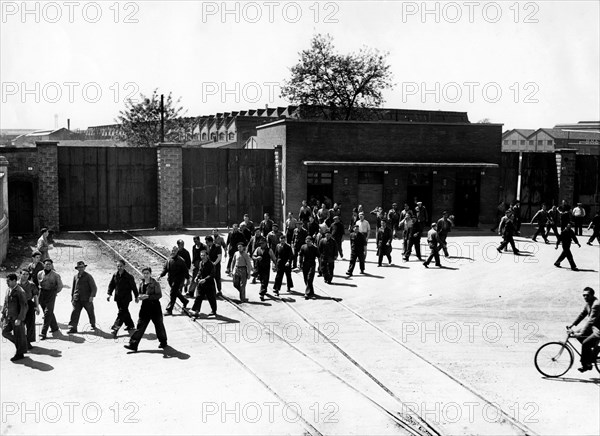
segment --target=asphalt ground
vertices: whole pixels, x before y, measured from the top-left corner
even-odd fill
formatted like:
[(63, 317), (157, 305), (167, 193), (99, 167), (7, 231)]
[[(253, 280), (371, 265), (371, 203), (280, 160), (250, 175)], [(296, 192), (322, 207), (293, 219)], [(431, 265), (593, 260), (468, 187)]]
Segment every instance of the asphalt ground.
[[(248, 302), (239, 308), (225, 301), (218, 301), (219, 319), (203, 317), (195, 321), (182, 314), (164, 318), (170, 347), (160, 351), (152, 325), (148, 328), (137, 353), (127, 352), (128, 333), (123, 330), (115, 341), (109, 334), (116, 312), (115, 302), (106, 302), (106, 289), (114, 267), (114, 255), (86, 234), (61, 234), (51, 254), (66, 286), (58, 297), (56, 313), (63, 334), (39, 343), (24, 361), (11, 363), (15, 346), (3, 339), (0, 347), (1, 434), (408, 434), (389, 413), (412, 423), (422, 418), (441, 434), (485, 434), (600, 435), (600, 376), (595, 370), (580, 375), (577, 361), (568, 373), (557, 379), (544, 378), (534, 367), (534, 352), (545, 342), (564, 339), (564, 329), (585, 306), (580, 291), (588, 285), (599, 291), (600, 252), (598, 246), (586, 246), (587, 237), (579, 238), (583, 248), (572, 247), (580, 272), (552, 266), (561, 249), (517, 237), (517, 245), (526, 255), (500, 254), (495, 250), (500, 238), (481, 232), (473, 236), (460, 231), (449, 236), (450, 258), (441, 257), (444, 268), (426, 268), (414, 258), (402, 263), (399, 241), (394, 241), (393, 265), (377, 267), (373, 243), (368, 248), (366, 275), (345, 276), (349, 246), (344, 244), (346, 260), (338, 260), (332, 285), (315, 277), (317, 300), (304, 300), (302, 274), (294, 273), (294, 291), (262, 302), (258, 298), (259, 285), (247, 285)], [(70, 289), (76, 261), (85, 260), (100, 289), (95, 304), (100, 331), (90, 331), (85, 312), (81, 313), (80, 334), (65, 334), (70, 312)], [(143, 239), (168, 249), (181, 237), (191, 250), (192, 234), (206, 235), (206, 231), (174, 233), (139, 232)], [(223, 293), (232, 300), (239, 298), (230, 278), (224, 275)], [(136, 320), (139, 305), (131, 304), (131, 314)], [(208, 303), (202, 303), (203, 314), (209, 313)]]

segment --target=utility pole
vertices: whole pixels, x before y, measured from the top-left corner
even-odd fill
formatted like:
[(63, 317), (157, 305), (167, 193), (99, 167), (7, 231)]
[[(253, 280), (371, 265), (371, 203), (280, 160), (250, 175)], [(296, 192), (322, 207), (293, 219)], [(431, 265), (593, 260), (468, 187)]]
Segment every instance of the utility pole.
[(161, 124), (160, 133), (160, 142), (164, 144), (165, 139), (164, 138), (164, 94), (161, 94), (160, 107)]

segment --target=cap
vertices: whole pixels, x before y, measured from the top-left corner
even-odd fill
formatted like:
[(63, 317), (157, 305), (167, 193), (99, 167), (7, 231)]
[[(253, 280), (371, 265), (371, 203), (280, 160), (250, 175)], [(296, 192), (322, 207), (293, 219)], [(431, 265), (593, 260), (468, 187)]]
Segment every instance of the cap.
[(87, 266), (84, 261), (78, 261), (75, 268), (76, 269), (80, 267), (87, 267)]

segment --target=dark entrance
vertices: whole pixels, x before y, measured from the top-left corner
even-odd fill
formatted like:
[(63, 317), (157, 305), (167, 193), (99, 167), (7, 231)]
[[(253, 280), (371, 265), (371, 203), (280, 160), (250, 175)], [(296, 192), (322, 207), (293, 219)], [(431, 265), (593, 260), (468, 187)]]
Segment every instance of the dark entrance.
[(417, 202), (422, 202), (426, 208), (429, 216), (428, 217), (431, 221), (432, 209), (432, 172), (412, 172), (408, 174), (407, 195), (407, 203), (413, 211)]
[(455, 217), (455, 225), (469, 227), (477, 227), (479, 222), (480, 194), (480, 174), (465, 174), (457, 176), (454, 213)]
[(33, 185), (32, 181), (17, 180), (8, 182), (9, 212), (9, 230), (11, 234), (33, 233), (33, 212), (34, 208), (33, 189)]
[(333, 205), (333, 171), (322, 171), (320, 172), (312, 171), (307, 172), (307, 191), (308, 203), (312, 205), (316, 200), (326, 204), (326, 207), (331, 208)]

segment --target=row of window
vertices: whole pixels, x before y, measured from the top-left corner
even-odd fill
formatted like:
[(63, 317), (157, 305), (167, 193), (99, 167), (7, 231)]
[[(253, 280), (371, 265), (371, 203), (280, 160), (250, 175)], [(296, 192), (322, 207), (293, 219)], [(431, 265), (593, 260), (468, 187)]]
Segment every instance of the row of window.
[[(333, 182), (333, 172), (329, 171), (324, 172), (307, 172), (307, 183), (310, 185), (331, 185)], [(380, 171), (360, 171), (358, 174), (358, 184), (383, 184), (384, 180), (384, 173)], [(431, 177), (430, 173), (424, 173), (412, 172), (408, 174), (408, 183), (411, 185), (430, 185)]]
[[(519, 140), (521, 141), (513, 140), (505, 140), (504, 139), (503, 144), (508, 146), (510, 141), (510, 145), (517, 145), (517, 141), (522, 146), (526, 145), (526, 140)], [(537, 140), (537, 145), (539, 146), (543, 146), (545, 141), (547, 146), (552, 146), (554, 141), (550, 140)], [(529, 140), (527, 144), (532, 146), (535, 145), (536, 141), (532, 140)]]
[[(225, 141), (227, 137), (228, 141), (231, 141), (235, 140), (235, 133), (231, 132), (229, 132), (227, 136), (224, 132), (220, 132), (218, 136), (218, 140), (221, 141)], [(215, 131), (210, 134), (210, 139), (211, 141), (215, 141), (216, 135)], [(208, 138), (207, 133), (202, 133), (201, 138), (202, 141), (206, 141)]]

